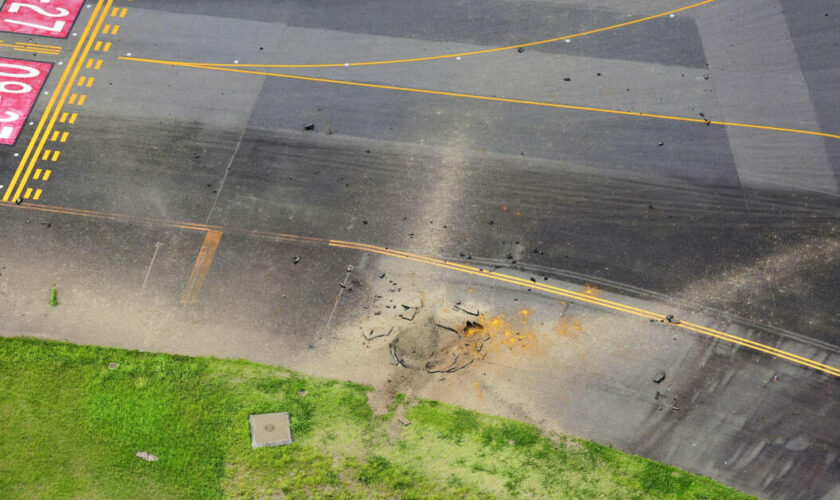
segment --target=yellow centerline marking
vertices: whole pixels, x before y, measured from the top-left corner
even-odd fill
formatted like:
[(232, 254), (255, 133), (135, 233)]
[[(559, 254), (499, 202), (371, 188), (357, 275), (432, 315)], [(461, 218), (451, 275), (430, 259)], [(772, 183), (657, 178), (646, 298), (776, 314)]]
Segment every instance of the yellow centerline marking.
[(197, 302), (202, 287), (210, 268), (220, 241), (222, 235), (222, 231), (208, 230), (206, 234), (193, 268), (188, 280), (187, 286), (182, 296), (181, 301), (182, 304), (193, 304)]
[(319, 68), (365, 66), (409, 63), (461, 57), (478, 55), (529, 47), (561, 41), (617, 29), (668, 16), (712, 3), (716, 0), (705, 0), (690, 5), (641, 18), (605, 27), (568, 35), (530, 42), (500, 47), (464, 52), (404, 59), (395, 59), (378, 61), (313, 64), (265, 64), (229, 63), (197, 63), (199, 64), (223, 67), (232, 66), (262, 68)]
[[(329, 245), (339, 247), (381, 254), (484, 277), (546, 292), (552, 294), (648, 319), (666, 321), (666, 315), (603, 299), (596, 298), (566, 289), (532, 282), (524, 279), (488, 270), (451, 262), (388, 249), (383, 247), (337, 240), (331, 240)], [(840, 369), (792, 353), (750, 340), (689, 322), (670, 323), (670, 325), (720, 339), (771, 355), (836, 376), (840, 376)]]
[(635, 117), (648, 118), (711, 125), (745, 128), (826, 137), (840, 140), (840, 135), (807, 130), (780, 127), (745, 123), (710, 120), (695, 118), (602, 108), (509, 98), (407, 87), (332, 79), (231, 68), (210, 66), (193, 63), (120, 56), (121, 60), (182, 67), (186, 67), (244, 74), (282, 78), (340, 85), (425, 94), (487, 101), (508, 103), (559, 109), (575, 110)]
[[(331, 246), (380, 254), (425, 264), (521, 286), (643, 318), (661, 321), (668, 321), (664, 314), (584, 294), (555, 286), (533, 282), (518, 277), (453, 262), (390, 249), (384, 247), (360, 243), (260, 231), (241, 230), (196, 223), (167, 221), (163, 220), (87, 210), (25, 203), (19, 206), (13, 203), (3, 202), (0, 206), (11, 208), (20, 208), (44, 212), (94, 218), (119, 222), (140, 223), (175, 228), (218, 233), (220, 238), (222, 232), (231, 232), (278, 241), (298, 241), (316, 243), (325, 243)], [(776, 357), (835, 376), (840, 377), (840, 369), (799, 355), (741, 337), (683, 320), (679, 323), (668, 323), (668, 325), (712, 337)], [(48, 178), (50, 171), (45, 171), (44, 180)], [(208, 244), (212, 246), (212, 238)]]
[(19, 198), (27, 182), (45, 144), (47, 137), (50, 133), (69, 94), (71, 86), (66, 82), (74, 82), (83, 62), (86, 58), (92, 43), (96, 37), (104, 19), (103, 13), (107, 11), (113, 0), (98, 0), (93, 12), (70, 58), (67, 66), (61, 76), (56, 88), (52, 95), (21, 160), (3, 196), (3, 202)]

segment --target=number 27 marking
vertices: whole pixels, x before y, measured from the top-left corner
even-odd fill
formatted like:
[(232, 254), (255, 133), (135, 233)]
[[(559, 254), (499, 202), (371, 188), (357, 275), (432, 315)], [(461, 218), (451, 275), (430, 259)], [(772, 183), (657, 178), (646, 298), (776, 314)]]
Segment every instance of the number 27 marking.
[[(36, 5), (24, 4), (15, 2), (10, 5), (8, 12), (12, 13), (16, 13), (20, 11), (20, 8), (27, 8), (32, 10), (37, 13), (46, 17), (64, 17), (68, 16), (70, 12), (66, 9), (56, 6), (57, 12), (51, 13)], [(11, 24), (16, 24), (44, 30), (52, 32), (58, 32), (62, 30), (67, 22), (63, 21), (57, 20), (52, 27), (13, 19), (6, 19), (2, 20)]]

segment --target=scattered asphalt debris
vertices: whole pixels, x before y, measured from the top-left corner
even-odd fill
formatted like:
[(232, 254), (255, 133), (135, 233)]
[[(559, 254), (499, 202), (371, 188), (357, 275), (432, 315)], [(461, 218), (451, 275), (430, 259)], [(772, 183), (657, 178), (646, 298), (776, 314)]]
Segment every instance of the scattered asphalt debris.
[(706, 74), (703, 75), (703, 79), (705, 80), (709, 80), (710, 76), (710, 75), (706, 73)]
[(339, 283), (340, 288), (345, 289), (347, 289), (347, 286), (343, 283)]
[(17, 198), (15, 201), (16, 204), (19, 205), (23, 202), (22, 198)]
[(521, 47), (517, 48), (517, 50), (519, 53), (523, 53), (525, 50), (525, 48), (524, 47)]
[(664, 371), (661, 371), (656, 374), (652, 380), (656, 383), (658, 384), (662, 382), (665, 379), (666, 375)]
[(564, 76), (563, 81), (568, 82), (572, 81), (570, 77), (565, 77)]
[(664, 145), (664, 142), (660, 142), (662, 141), (658, 142), (658, 146), (660, 146), (660, 147)]
[(387, 332), (381, 333), (375, 333), (375, 330), (371, 329), (369, 333), (365, 334), (363, 331), (363, 337), (369, 341), (378, 338), (384, 337), (388, 337), (393, 331), (393, 326), (386, 331)]
[(364, 220), (362, 221), (364, 225), (367, 225), (368, 223), (368, 221), (366, 220)]
[(676, 324), (680, 324), (680, 321), (674, 318), (675, 317), (671, 314), (668, 314), (666, 317), (666, 321), (669, 323)]
[(386, 274), (387, 273), (383, 273), (379, 275), (380, 280), (381, 279), (385, 278)]
[(295, 256), (293, 260), (293, 264), (298, 264), (300, 261), (301, 260), (300, 257)]
[(489, 225), (493, 225), (494, 223), (494, 222), (492, 219), (490, 222), (489, 220)]
[(459, 302), (453, 308), (456, 310), (463, 312), (471, 316), (479, 316), (479, 311), (475, 311), (475, 312), (462, 308)]
[(597, 75), (595, 76), (601, 76), (601, 73), (599, 72), (595, 74)]
[(304, 130), (314, 130), (315, 126), (315, 124), (313, 123), (307, 123), (309, 124), (305, 124), (303, 127)]
[(530, 280), (531, 281), (535, 283), (536, 283), (536, 282), (535, 278), (531, 277)]

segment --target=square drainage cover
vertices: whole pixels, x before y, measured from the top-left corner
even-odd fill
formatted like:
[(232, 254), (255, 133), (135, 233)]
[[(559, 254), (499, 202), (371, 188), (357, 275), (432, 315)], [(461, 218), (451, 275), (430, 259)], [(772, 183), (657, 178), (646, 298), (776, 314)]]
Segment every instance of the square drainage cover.
[(252, 448), (287, 445), (293, 443), (289, 423), (289, 415), (287, 411), (280, 413), (275, 413), (250, 415), (249, 420), (250, 424)]

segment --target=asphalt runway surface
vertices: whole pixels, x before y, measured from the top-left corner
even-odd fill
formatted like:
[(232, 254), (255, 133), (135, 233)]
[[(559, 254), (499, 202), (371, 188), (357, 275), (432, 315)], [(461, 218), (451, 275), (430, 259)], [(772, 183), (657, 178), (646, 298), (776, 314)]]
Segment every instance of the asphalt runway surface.
[[(834, 428), (840, 392), (840, 93), (840, 5), (830, 0), (650, 1), (535, 1), (379, 2), (101, 0), (86, 3), (66, 40), (3, 32), (0, 57), (56, 63), (15, 145), (0, 147), (2, 243), (0, 281), (5, 335), (27, 334), (127, 347), (243, 357), (292, 366), (305, 371), (385, 385), (392, 371), (353, 365), (379, 348), (356, 345), (342, 354), (329, 346), (353, 346), (378, 294), (417, 293), (442, 306), (476, 293), (481, 310), (514, 316), (520, 307), (537, 309), (547, 325), (571, 313), (590, 325), (591, 343), (574, 349), (589, 361), (575, 368), (561, 345), (540, 354), (539, 369), (588, 397), (563, 395), (545, 381), (483, 372), (452, 375), (448, 392), (421, 384), (417, 392), (609, 443), (713, 477), (760, 496), (779, 498), (838, 498), (840, 436)], [(698, 408), (688, 417), (685, 406), (664, 416), (649, 377), (665, 365), (678, 373), (672, 393)], [(65, 304), (51, 312), (36, 298), (55, 281), (65, 291)], [(486, 399), (464, 396), (454, 379), (471, 386), (484, 383)], [(671, 310), (703, 328), (659, 321)], [(383, 272), (401, 283), (376, 293)], [(627, 407), (626, 425), (614, 418)]]

